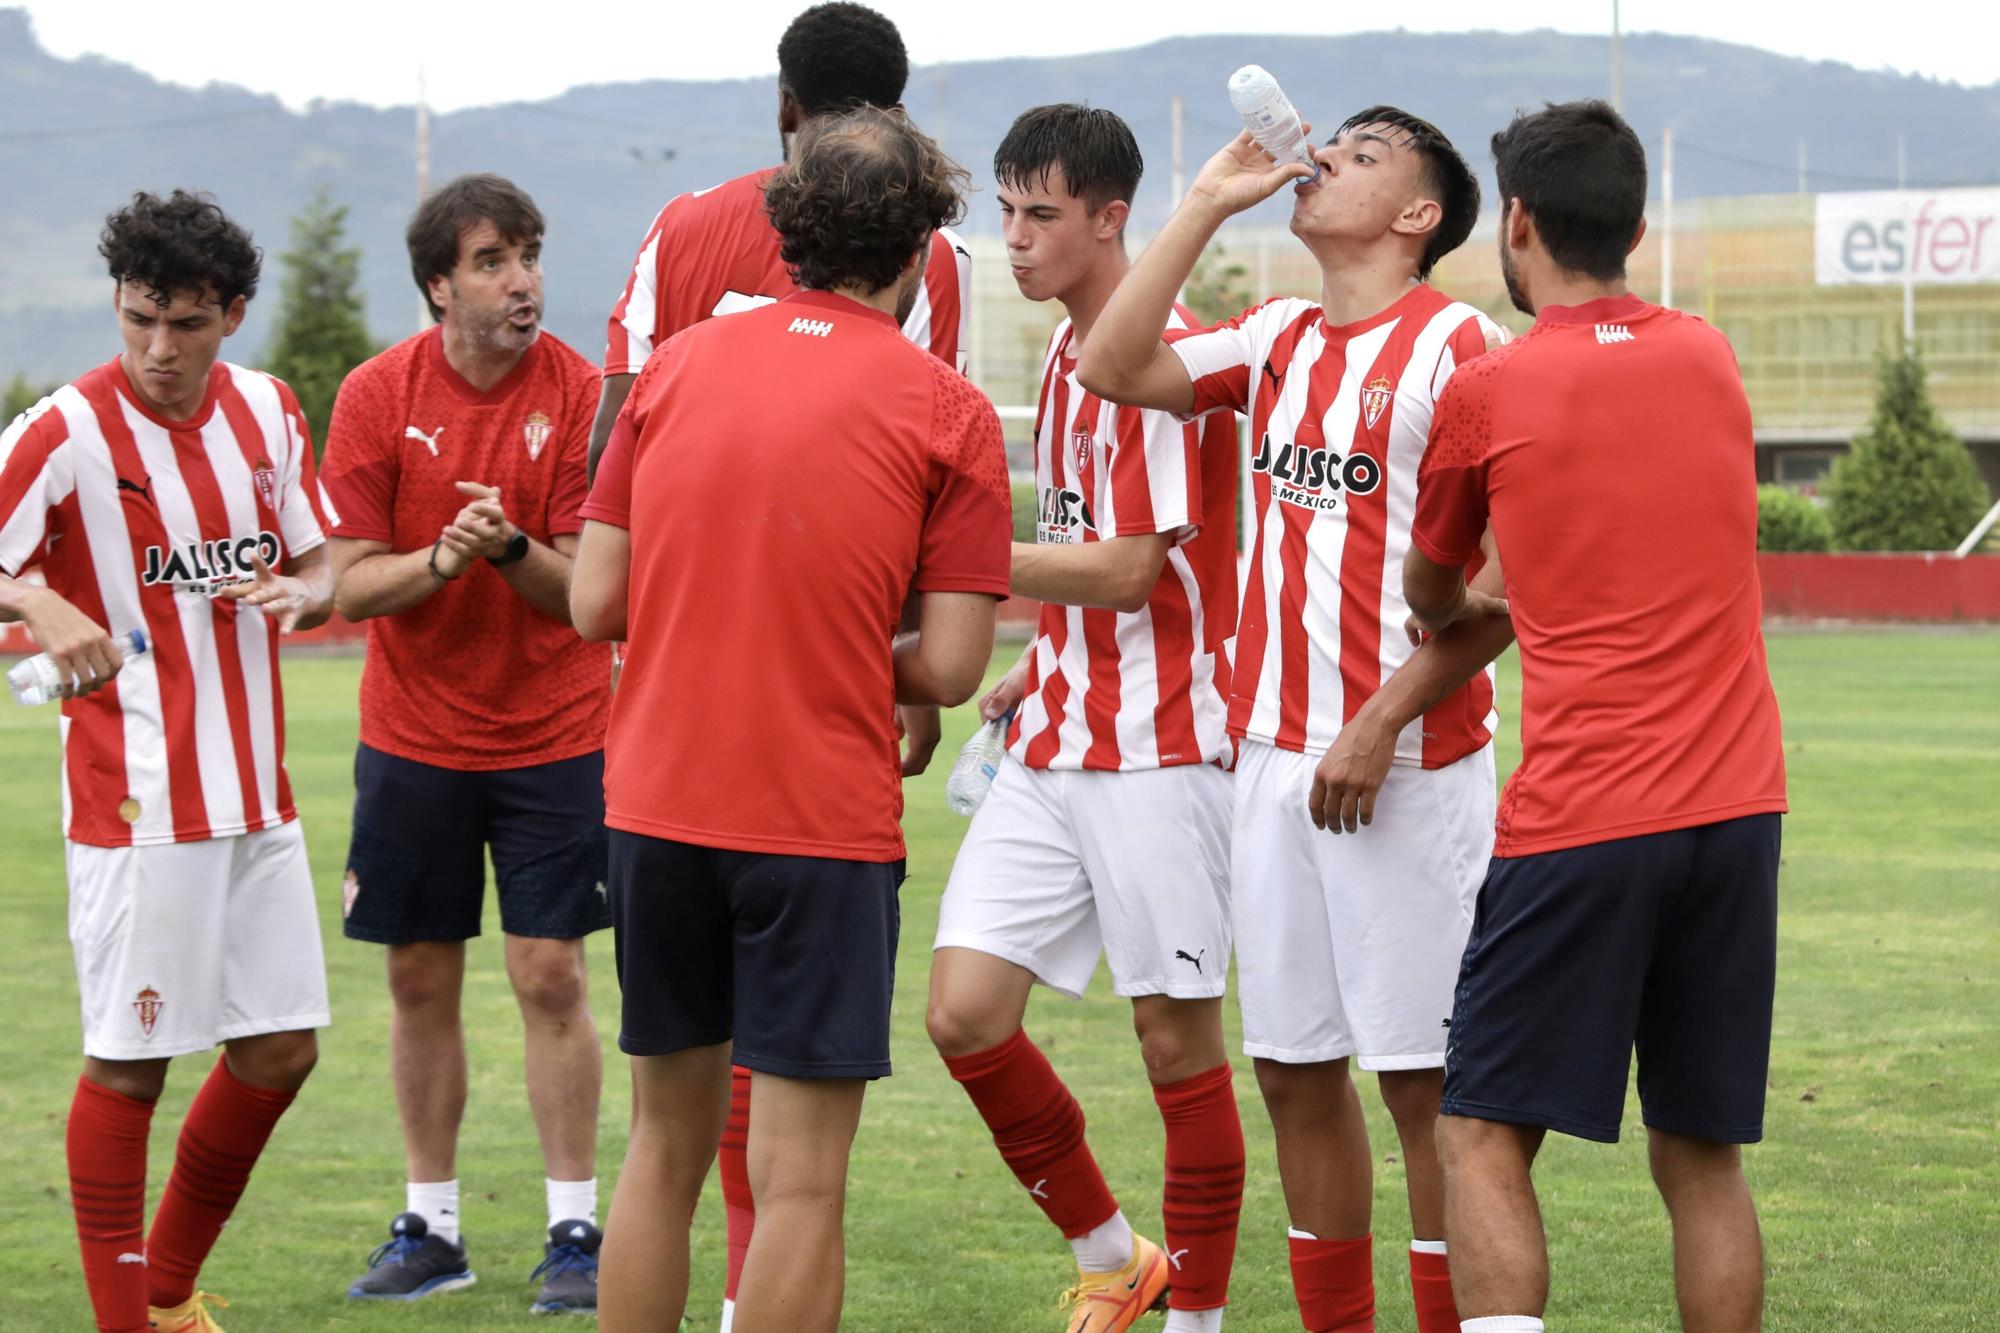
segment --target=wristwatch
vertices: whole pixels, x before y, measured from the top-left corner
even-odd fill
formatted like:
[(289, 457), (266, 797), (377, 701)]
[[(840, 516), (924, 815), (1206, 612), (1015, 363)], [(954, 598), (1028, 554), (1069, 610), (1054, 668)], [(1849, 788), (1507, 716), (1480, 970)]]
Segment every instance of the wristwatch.
[(526, 533), (518, 530), (508, 542), (504, 551), (500, 556), (487, 558), (491, 564), (497, 567), (513, 564), (526, 558), (530, 545), (530, 540)]

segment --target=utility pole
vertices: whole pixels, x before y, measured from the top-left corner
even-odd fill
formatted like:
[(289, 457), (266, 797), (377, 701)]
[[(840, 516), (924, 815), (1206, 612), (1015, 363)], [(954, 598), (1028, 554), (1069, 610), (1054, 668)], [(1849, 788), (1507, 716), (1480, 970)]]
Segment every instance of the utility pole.
[(1660, 304), (1671, 308), (1674, 304), (1674, 135), (1672, 127), (1668, 126), (1663, 133), (1663, 227), (1661, 245), (1661, 267)]
[(1614, 109), (1622, 115), (1622, 42), (1619, 0), (1612, 0), (1611, 63), (1611, 100)]
[(1172, 196), (1169, 202), (1169, 213), (1178, 206), (1185, 193), (1184, 158), (1184, 136), (1183, 97), (1176, 93), (1171, 99), (1171, 184)]
[[(424, 71), (420, 62), (417, 73), (417, 95), (415, 111), (415, 141), (414, 148), (417, 202), (420, 207), (430, 191), (430, 122)], [(417, 331), (427, 330), (434, 322), (427, 299), (420, 296)]]
[(1897, 181), (1900, 198), (1900, 211), (1904, 220), (1905, 255), (1903, 273), (1903, 335), (1906, 354), (1915, 350), (1916, 338), (1914, 292), (1914, 276), (1917, 258), (1914, 240), (1909, 227), (1909, 203), (1907, 191), (1907, 140), (1904, 132), (1899, 132), (1897, 138)]

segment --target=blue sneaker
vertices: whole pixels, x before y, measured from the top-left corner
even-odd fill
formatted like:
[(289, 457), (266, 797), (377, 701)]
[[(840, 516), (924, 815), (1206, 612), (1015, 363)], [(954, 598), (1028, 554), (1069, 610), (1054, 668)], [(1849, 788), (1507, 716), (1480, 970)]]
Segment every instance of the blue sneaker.
[(424, 1217), (407, 1211), (391, 1221), (391, 1238), (371, 1254), (368, 1271), (348, 1288), (348, 1299), (413, 1301), (428, 1296), (472, 1286), (477, 1280), (469, 1267), (466, 1247), (429, 1234)]
[(598, 1255), (603, 1239), (602, 1230), (587, 1221), (573, 1218), (551, 1226), (544, 1259), (531, 1274), (531, 1280), (543, 1278), (543, 1286), (530, 1312), (541, 1314), (594, 1314), (597, 1307)]

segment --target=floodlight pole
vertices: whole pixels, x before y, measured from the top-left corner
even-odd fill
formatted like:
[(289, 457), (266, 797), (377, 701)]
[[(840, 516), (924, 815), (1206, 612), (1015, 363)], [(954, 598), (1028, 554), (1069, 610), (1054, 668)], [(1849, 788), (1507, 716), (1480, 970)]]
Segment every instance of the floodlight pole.
[[(420, 62), (417, 72), (417, 94), (415, 110), (414, 145), (416, 200), (419, 207), (430, 192), (430, 123), (424, 69)], [(426, 330), (434, 323), (427, 298), (420, 295), (417, 328), (419, 332)]]
[(1914, 273), (1918, 258), (1913, 238), (1909, 232), (1907, 181), (1907, 137), (1900, 131), (1897, 137), (1897, 179), (1901, 211), (1904, 215), (1906, 250), (1903, 272), (1903, 330), (1905, 355), (1914, 352), (1916, 338), (1914, 292)]
[(1669, 126), (1663, 131), (1662, 174), (1663, 204), (1663, 227), (1661, 243), (1661, 264), (1660, 305), (1671, 308), (1674, 303), (1674, 130)]
[(1171, 198), (1169, 202), (1169, 215), (1177, 208), (1185, 193), (1184, 154), (1184, 105), (1182, 96), (1176, 93), (1171, 99)]
[(1622, 43), (1619, 0), (1612, 0), (1611, 61), (1611, 98), (1613, 109), (1622, 114)]

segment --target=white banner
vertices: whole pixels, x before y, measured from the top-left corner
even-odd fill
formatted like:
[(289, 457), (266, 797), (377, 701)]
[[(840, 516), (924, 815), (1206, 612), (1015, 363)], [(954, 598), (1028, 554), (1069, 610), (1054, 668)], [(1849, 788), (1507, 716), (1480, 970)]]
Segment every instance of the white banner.
[(1820, 194), (1816, 198), (1815, 253), (1818, 285), (1882, 284), (1901, 285), (1907, 279), (1917, 284), (2000, 283), (2000, 188), (1977, 188)]

